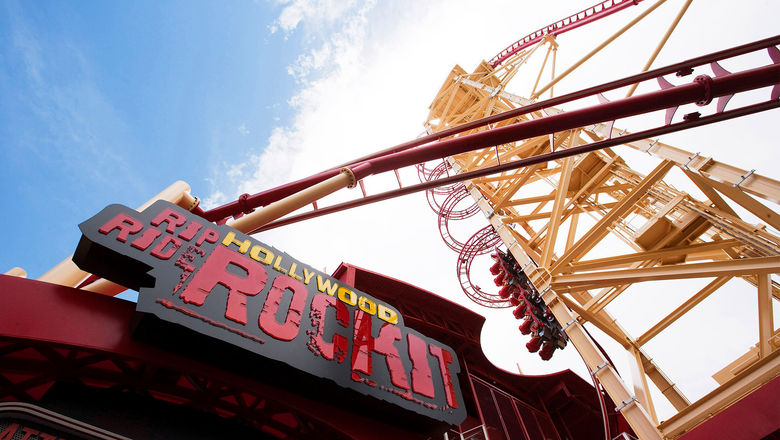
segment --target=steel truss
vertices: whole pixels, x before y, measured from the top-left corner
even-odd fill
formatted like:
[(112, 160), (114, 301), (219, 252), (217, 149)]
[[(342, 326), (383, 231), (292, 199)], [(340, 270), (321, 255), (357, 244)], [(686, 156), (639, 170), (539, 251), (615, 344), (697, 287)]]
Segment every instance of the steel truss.
[[(777, 107), (780, 86), (774, 85), (766, 101), (726, 111), (731, 93), (716, 96), (708, 94), (695, 102), (702, 106), (717, 98), (717, 108), (712, 115), (689, 113), (680, 122), (672, 123), (677, 105), (666, 106), (665, 124), (634, 134), (614, 127), (613, 115), (528, 136), (520, 141), (508, 141), (477, 150), (452, 155), (447, 161), (457, 175), (470, 177), (464, 183), (506, 246), (534, 284), (594, 374), (641, 438), (676, 438), (780, 374), (780, 337), (772, 322), (772, 298), (780, 299), (780, 287), (770, 276), (780, 272), (780, 216), (761, 201), (780, 202), (780, 182), (659, 142), (658, 137), (676, 124), (700, 123), (736, 112)], [(642, 347), (733, 278), (740, 278), (757, 290), (758, 304), (756, 320), (759, 340), (755, 347), (713, 376), (721, 386), (700, 401), (691, 403)], [(569, 115), (546, 102), (538, 103), (505, 92), (496, 77), (496, 70), (484, 62), (471, 74), (455, 66), (431, 105), (428, 126), (435, 130), (512, 112), (514, 118), (486, 125), (490, 130), (500, 130)], [(628, 334), (605, 308), (640, 282), (680, 279), (712, 279), (704, 288), (680, 296), (689, 298), (637, 337)], [(633, 359), (633, 389), (625, 383), (582, 326), (588, 322), (622, 345)], [(694, 80), (703, 85), (730, 75), (717, 62), (730, 56), (713, 56), (676, 70), (679, 78), (710, 65), (712, 76), (701, 75)], [(647, 176), (637, 172), (611, 147), (627, 146), (660, 161)], [(663, 181), (672, 168), (679, 168), (708, 198), (701, 201)], [(654, 384), (679, 413), (659, 425), (650, 393), (649, 382)], [(588, 256), (593, 249), (606, 249), (616, 237), (634, 252), (596, 258)], [(780, 62), (777, 38), (761, 43), (769, 68), (776, 68)], [(730, 203), (750, 212), (766, 224), (757, 226), (743, 220)], [(663, 92), (674, 88), (663, 76), (671, 71), (653, 74)], [(606, 115), (611, 102), (601, 99), (602, 105), (591, 108), (595, 114)], [(456, 136), (478, 136), (475, 128)], [(775, 72), (772, 85), (780, 81)], [(517, 109), (532, 110), (518, 115)]]

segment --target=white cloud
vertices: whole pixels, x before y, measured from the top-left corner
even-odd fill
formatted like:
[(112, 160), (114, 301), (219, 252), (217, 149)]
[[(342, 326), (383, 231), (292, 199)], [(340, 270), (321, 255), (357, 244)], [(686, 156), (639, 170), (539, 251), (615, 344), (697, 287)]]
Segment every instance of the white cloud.
[(244, 136), (250, 134), (250, 130), (248, 129), (247, 128), (245, 123), (242, 123), (238, 128), (239, 133), (240, 133)]
[(325, 43), (318, 49), (313, 49), (308, 53), (300, 54), (294, 63), (287, 67), (287, 73), (299, 81), (303, 80), (314, 70), (320, 69), (330, 61), (331, 55), (331, 48), (329, 44)]
[(275, 33), (281, 30), (287, 33), (294, 31), (303, 23), (303, 26), (307, 27), (307, 32), (315, 31), (319, 32), (339, 21), (343, 17), (349, 14), (350, 10), (358, 3), (356, 0), (293, 0), (289, 1), (278, 2), (285, 5), (279, 15), (279, 16), (269, 28), (271, 33)]
[[(366, 36), (368, 21), (367, 16), (375, 6), (375, 1), (366, 1), (353, 8), (350, 2), (340, 3), (341, 9), (331, 10), (330, 7), (323, 8), (329, 10), (322, 15), (312, 14), (305, 22), (305, 32), (312, 35), (311, 39), (311, 46), (297, 57), (296, 61), (287, 67), (287, 72), (299, 82), (311, 82), (316, 78), (334, 74), (338, 76), (346, 74), (358, 65)], [(326, 34), (328, 28), (333, 30)], [(318, 2), (318, 6), (324, 6)]]
[(244, 172), (244, 170), (247, 166), (249, 164), (245, 163), (240, 163), (234, 165), (230, 167), (226, 173), (227, 176), (231, 178), (238, 178), (242, 176)]
[(226, 194), (219, 190), (215, 190), (210, 194), (205, 197), (201, 202), (201, 206), (206, 209), (220, 205), (228, 202), (232, 200)]
[(268, 144), (262, 152), (251, 157), (245, 168), (246, 172), (243, 176), (243, 180), (237, 189), (239, 193), (251, 193), (256, 192), (260, 189), (267, 189), (285, 183), (290, 176), (291, 166), (290, 159), (300, 153), (299, 142), (299, 136), (296, 131), (277, 127), (272, 132)]

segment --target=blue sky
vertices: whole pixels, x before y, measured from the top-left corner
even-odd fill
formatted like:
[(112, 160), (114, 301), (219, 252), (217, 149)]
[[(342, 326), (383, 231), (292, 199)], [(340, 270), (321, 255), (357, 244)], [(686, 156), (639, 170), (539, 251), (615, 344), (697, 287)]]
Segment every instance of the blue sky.
[[(591, 5), (594, 0), (582, 0), (530, 6), (498, 0), (479, 8), (464, 0), (438, 2), (301, 0), (213, 2), (198, 1), (82, 2), (9, 0), (0, 4), (0, 202), (4, 208), (2, 241), (1, 270), (21, 265), (35, 279), (71, 252), (78, 239), (77, 224), (111, 202), (136, 207), (177, 179), (187, 181), (208, 208), (234, 199), (243, 192), (252, 193), (409, 139), (420, 134), (428, 103), (455, 62), (469, 69), (529, 31)], [(770, 35), (773, 26), (751, 26), (771, 4), (762, 0), (749, 7), (732, 10), (728, 22), (717, 11), (729, 4), (722, 1), (712, 7), (694, 3), (656, 65), (680, 60)], [(561, 93), (636, 72), (643, 62), (625, 63), (626, 51), (640, 52), (639, 46), (653, 47), (656, 39), (635, 37), (660, 32), (681, 2), (670, 2), (648, 18), (645, 28), (623, 38), (624, 45), (580, 68), (580, 79), (560, 83), (555, 89)], [(588, 40), (599, 41), (627, 20), (619, 14), (595, 26), (583, 28), (576, 36), (561, 38), (558, 63), (564, 67), (585, 52)], [(490, 20), (474, 20), (472, 12), (503, 10)], [(761, 159), (739, 165), (749, 169), (772, 161), (765, 148)], [(350, 254), (320, 263), (333, 267)], [(709, 147), (702, 137), (694, 134), (689, 139)], [(275, 240), (290, 241), (284, 234), (270, 234)], [(292, 250), (309, 250), (291, 241)], [(745, 155), (723, 158), (739, 162)], [(761, 136), (750, 129), (744, 136)]]
[(262, 2), (236, 2), (226, 6), (212, 2), (9, 2), (0, 4), (0, 182), (3, 211), (3, 270), (21, 265), (35, 278), (71, 251), (78, 237), (76, 225), (104, 205), (118, 201), (135, 207), (179, 178), (204, 191), (211, 191), (209, 180), (225, 160), (244, 160), (270, 133), (274, 122), (283, 123), (291, 117), (287, 102), (296, 81), (282, 67), (292, 62), (301, 43), (296, 33), (273, 33), (269, 31), (281, 6)]
[[(186, 180), (208, 208), (265, 189), (410, 139), (422, 132), (428, 105), (455, 63), (469, 71), (523, 35), (596, 3), (592, 0), (546, 2), (446, 0), (412, 1), (294, 0), (210, 2), (202, 1), (7, 1), (0, 2), (0, 204), (3, 210), (0, 219), (0, 272), (20, 265), (35, 279), (74, 251), (79, 238), (77, 225), (110, 203), (119, 203), (135, 208), (176, 180)], [(468, 305), (456, 278), (455, 255), (442, 244), (434, 215), (419, 194), (260, 234), (255, 237), (329, 273), (343, 260), (414, 284)], [(692, 5), (654, 66), (664, 65), (775, 35), (779, 8), (777, 0), (753, 0), (736, 4), (730, 0), (699, 0)], [(666, 137), (663, 142), (778, 179), (776, 134), (766, 127), (776, 126), (778, 110)], [(555, 87), (558, 95), (638, 72), (683, 1), (670, 0), (639, 25)], [(567, 367), (586, 375), (575, 351), (556, 355), (550, 363), (535, 365), (537, 357), (505, 346), (524, 344), (508, 311), (478, 311), (489, 316), (484, 332), (502, 343), (485, 349), (488, 357), (510, 371), (520, 362), (525, 373), (540, 374)], [(563, 70), (652, 2), (647, 2), (560, 38), (557, 63)], [(694, 398), (707, 392), (709, 370), (696, 370), (674, 352), (665, 360), (676, 364), (671, 373)], [(755, 342), (754, 328), (735, 324), (742, 332), (739, 340), (711, 333), (709, 339), (739, 354)], [(366, 179), (369, 194), (394, 185), (395, 177)], [(517, 78), (507, 91), (528, 96), (530, 84)], [(356, 196), (355, 190), (332, 196), (322, 204)], [(461, 240), (485, 225), (464, 225)], [(643, 84), (637, 93), (658, 89), (654, 84)], [(414, 183), (414, 176), (402, 173), (405, 184)], [(729, 61), (727, 69), (746, 67)], [(727, 307), (748, 302), (731, 300)]]

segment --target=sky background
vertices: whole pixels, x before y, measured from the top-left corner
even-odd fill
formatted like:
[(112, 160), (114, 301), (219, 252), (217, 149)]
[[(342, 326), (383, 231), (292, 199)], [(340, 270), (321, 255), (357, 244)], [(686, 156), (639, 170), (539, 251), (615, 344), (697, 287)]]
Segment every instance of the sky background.
[[(595, 0), (534, 2), (506, 1), (257, 1), (21, 2), (10, 0), (0, 3), (0, 201), (2, 205), (0, 270), (21, 266), (35, 279), (73, 252), (79, 239), (78, 224), (112, 202), (136, 207), (176, 180), (185, 180), (207, 208), (299, 178), (420, 135), (430, 102), (455, 63), (469, 71), (523, 35), (594, 4)], [(463, 304), (469, 304), (456, 282), (455, 255), (440, 241), (435, 218), (420, 194), (260, 234), (255, 237), (330, 273), (344, 261), (415, 284)], [(777, 30), (778, 3), (770, 0), (728, 1), (695, 1), (654, 66), (660, 66), (773, 35)], [(662, 141), (777, 179), (776, 125), (778, 110), (668, 137)], [(638, 72), (682, 2), (672, 0), (555, 88), (558, 95)], [(537, 374), (570, 368), (584, 375), (577, 353), (568, 349), (546, 364), (526, 352), (509, 310), (494, 313), (481, 309), (489, 318), (484, 331), (487, 355), (502, 367)], [(724, 366), (703, 347), (658, 347), (667, 353), (683, 390), (696, 399), (714, 386), (708, 375)], [(558, 71), (568, 66), (652, 2), (647, 2), (559, 38)], [(735, 320), (739, 335), (729, 339), (728, 351), (734, 358), (755, 342), (755, 327)], [(708, 365), (696, 370), (673, 355), (675, 349), (692, 351)], [(366, 180), (368, 193), (390, 188), (395, 177), (382, 176)], [(767, 64), (768, 57), (723, 63), (729, 69)], [(508, 91), (527, 96), (531, 86), (517, 77)], [(329, 197), (329, 203), (357, 196), (358, 189)], [(483, 225), (478, 222), (462, 226), (463, 240)], [(403, 172), (404, 184), (415, 183), (413, 172)], [(642, 160), (636, 168), (652, 168), (656, 163)], [(645, 84), (638, 91), (656, 90), (655, 85)]]

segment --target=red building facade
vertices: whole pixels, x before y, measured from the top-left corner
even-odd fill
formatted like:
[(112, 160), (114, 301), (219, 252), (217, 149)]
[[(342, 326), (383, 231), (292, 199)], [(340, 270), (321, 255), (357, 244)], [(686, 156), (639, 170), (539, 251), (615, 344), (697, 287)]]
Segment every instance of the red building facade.
[[(483, 355), (479, 340), (484, 317), (429, 292), (394, 279), (344, 263), (333, 274), (340, 281), (395, 306), (410, 327), (455, 349), (460, 361), (459, 380), (467, 416), (460, 426), (406, 423), (414, 418), (410, 411), (398, 413), (391, 403), (383, 402), (378, 406), (396, 414), (392, 421), (353, 409), (349, 400), (355, 397), (346, 392), (302, 392), (300, 388), (264, 377), (265, 371), (226, 367), (231, 360), (181, 354), (175, 348), (146, 343), (133, 334), (139, 317), (132, 302), (47, 283), (0, 275), (0, 400), (7, 402), (23, 402), (94, 428), (89, 434), (35, 415), (25, 418), (18, 412), (0, 410), (0, 439), (22, 438), (26, 427), (30, 439), (53, 435), (65, 438), (222, 438), (240, 436), (266, 438), (351, 438), (355, 439), (440, 438), (543, 439), (591, 439), (605, 436), (600, 402), (594, 388), (570, 371), (538, 377), (516, 375), (496, 368)], [(621, 432), (616, 415), (608, 415), (611, 432)]]

